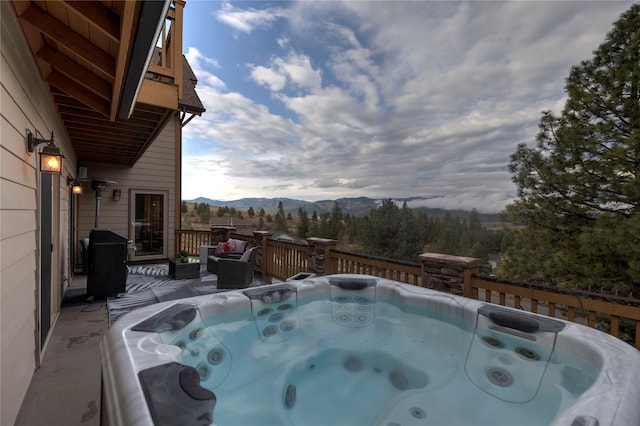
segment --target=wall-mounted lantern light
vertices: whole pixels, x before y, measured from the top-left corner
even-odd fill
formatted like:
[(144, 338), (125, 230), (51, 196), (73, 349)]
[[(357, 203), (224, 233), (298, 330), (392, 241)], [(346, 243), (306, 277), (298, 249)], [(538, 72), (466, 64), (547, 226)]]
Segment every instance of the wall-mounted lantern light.
[(59, 149), (54, 143), (54, 136), (53, 131), (49, 140), (35, 137), (28, 129), (27, 131), (27, 147), (29, 153), (35, 152), (37, 147), (44, 143), (48, 144), (40, 151), (40, 157), (39, 168), (41, 172), (52, 174), (62, 174), (62, 163), (63, 155)]
[(83, 189), (82, 182), (78, 180), (68, 177), (67, 180), (67, 185), (71, 185), (72, 191), (72, 193), (78, 195), (83, 193)]
[(112, 193), (112, 197), (113, 201), (120, 201), (121, 197), (121, 190), (119, 189), (114, 189)]

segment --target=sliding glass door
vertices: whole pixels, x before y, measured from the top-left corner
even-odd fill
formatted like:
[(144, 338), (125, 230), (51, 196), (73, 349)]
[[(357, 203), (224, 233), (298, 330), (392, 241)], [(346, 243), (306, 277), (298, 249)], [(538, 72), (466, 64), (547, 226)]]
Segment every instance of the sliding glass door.
[(131, 223), (130, 238), (133, 242), (135, 249), (133, 256), (133, 260), (141, 260), (167, 257), (167, 226), (168, 208), (167, 204), (168, 192), (164, 191), (140, 190), (131, 190), (130, 215), (132, 219)]

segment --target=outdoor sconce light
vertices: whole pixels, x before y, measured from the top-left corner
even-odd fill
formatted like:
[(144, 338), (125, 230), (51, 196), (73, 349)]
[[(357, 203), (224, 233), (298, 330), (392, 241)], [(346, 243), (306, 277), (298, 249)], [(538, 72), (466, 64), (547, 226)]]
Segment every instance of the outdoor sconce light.
[(119, 189), (114, 189), (112, 193), (112, 197), (113, 201), (120, 201), (121, 197), (121, 190)]
[(27, 131), (27, 136), (28, 152), (30, 153), (35, 152), (36, 148), (43, 143), (47, 144), (40, 152), (40, 163), (39, 168), (41, 172), (52, 174), (62, 174), (62, 163), (63, 155), (59, 149), (54, 143), (54, 136), (53, 131), (49, 140), (35, 137), (28, 129)]
[(67, 179), (67, 185), (71, 185), (72, 189), (72, 193), (78, 195), (83, 193), (83, 188), (82, 183), (78, 180), (73, 179), (69, 176)]

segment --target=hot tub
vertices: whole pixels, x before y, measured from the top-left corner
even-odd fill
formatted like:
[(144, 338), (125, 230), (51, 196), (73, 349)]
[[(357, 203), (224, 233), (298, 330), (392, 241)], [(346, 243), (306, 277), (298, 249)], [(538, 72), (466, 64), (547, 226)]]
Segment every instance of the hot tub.
[(640, 423), (640, 350), (602, 332), (572, 323), (374, 277), (359, 275), (333, 275), (167, 302), (136, 310), (117, 321), (102, 341), (103, 413), (105, 424), (120, 425), (402, 425), (636, 425)]

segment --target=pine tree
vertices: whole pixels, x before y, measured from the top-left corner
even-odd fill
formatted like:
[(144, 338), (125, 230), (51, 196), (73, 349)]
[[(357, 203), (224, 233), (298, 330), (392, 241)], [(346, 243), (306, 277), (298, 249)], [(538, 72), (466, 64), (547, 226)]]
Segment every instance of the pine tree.
[(305, 210), (300, 207), (298, 211), (299, 221), (296, 229), (298, 238), (304, 239), (309, 236), (309, 220), (308, 215)]
[(278, 206), (278, 211), (275, 216), (275, 229), (279, 231), (286, 232), (288, 230), (286, 218), (282, 201), (279, 201)]
[(210, 217), (211, 214), (209, 205), (205, 203), (199, 203), (197, 207), (197, 212), (199, 216), (201, 222), (207, 224), (209, 223)]
[(593, 58), (573, 67), (566, 82), (567, 102), (560, 116), (545, 111), (542, 115), (535, 149), (520, 144), (511, 159), (510, 168), (520, 199), (506, 208), (505, 217), (508, 221), (524, 226), (516, 234), (516, 242), (506, 254), (505, 272), (515, 278), (526, 279), (537, 277), (563, 284), (587, 287), (593, 290), (605, 288), (623, 289), (638, 288), (640, 281), (640, 240), (638, 232), (640, 219), (640, 5), (633, 5), (616, 23), (604, 42), (594, 52)]

